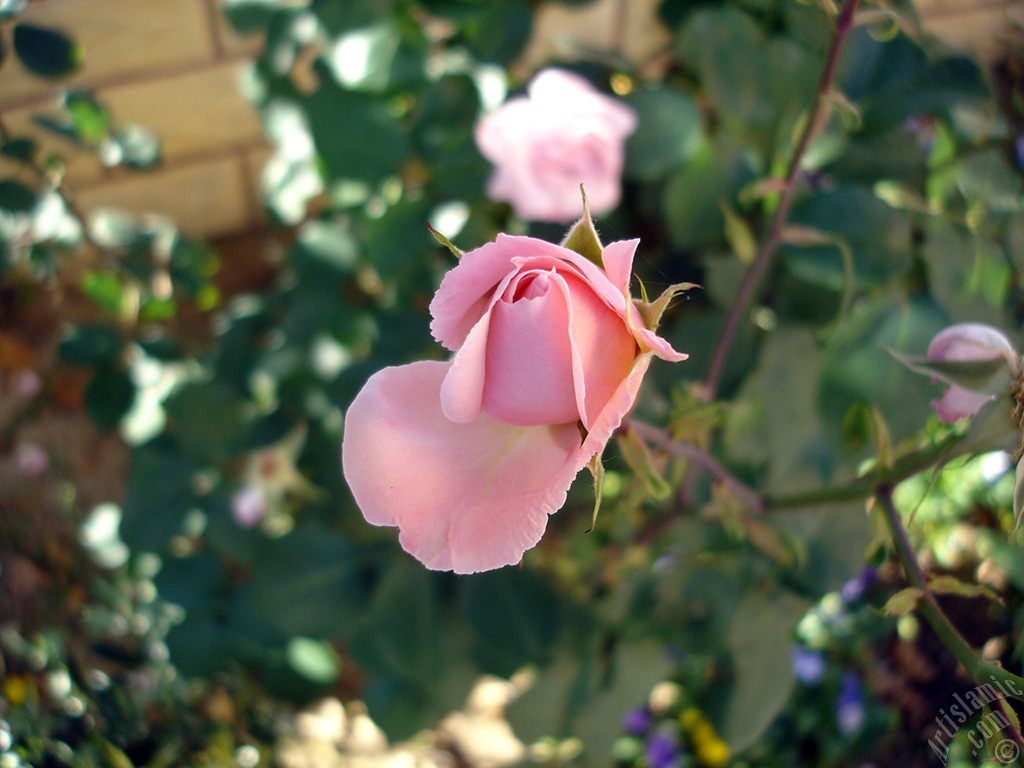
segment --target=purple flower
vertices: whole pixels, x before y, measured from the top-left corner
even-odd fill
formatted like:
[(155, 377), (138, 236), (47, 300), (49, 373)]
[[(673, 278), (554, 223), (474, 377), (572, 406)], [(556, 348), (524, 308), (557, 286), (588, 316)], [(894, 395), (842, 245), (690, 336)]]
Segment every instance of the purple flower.
[(844, 603), (849, 604), (853, 603), (860, 599), (864, 593), (874, 582), (877, 576), (877, 569), (872, 566), (868, 566), (862, 570), (860, 574), (851, 579), (844, 584), (840, 591), (840, 596)]
[(648, 731), (652, 723), (652, 718), (646, 707), (637, 707), (628, 711), (624, 717), (623, 722), (623, 730), (630, 735), (637, 736), (642, 736)]
[(854, 672), (849, 672), (844, 676), (836, 703), (836, 715), (838, 730), (845, 735), (851, 735), (860, 731), (863, 726), (865, 718), (865, 711), (863, 705), (863, 689), (858, 675)]
[(679, 755), (679, 745), (677, 739), (667, 733), (658, 731), (652, 734), (647, 738), (645, 749), (646, 758), (651, 768), (668, 768)]
[(1024, 169), (1024, 136), (1022, 136), (1017, 139), (1015, 143), (1016, 157), (1018, 165), (1021, 169)]
[(809, 650), (799, 643), (794, 643), (791, 647), (791, 667), (794, 678), (805, 685), (814, 686), (822, 679), (825, 669), (825, 659), (822, 653)]

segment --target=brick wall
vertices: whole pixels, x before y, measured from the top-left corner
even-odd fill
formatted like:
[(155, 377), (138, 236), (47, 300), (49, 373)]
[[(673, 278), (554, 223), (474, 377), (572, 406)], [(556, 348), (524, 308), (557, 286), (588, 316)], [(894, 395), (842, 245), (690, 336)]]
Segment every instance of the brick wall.
[[(104, 168), (92, 154), (81, 153), (58, 138), (47, 139), (47, 148), (61, 152), (69, 161), (69, 181), (84, 209), (108, 204), (139, 213), (154, 211), (169, 215), (190, 230), (210, 237), (244, 231), (260, 220), (259, 173), (267, 154), (257, 114), (239, 93), (236, 83), (239, 72), (260, 41), (236, 37), (223, 20), (218, 0), (32, 0), (23, 18), (36, 24), (66, 29), (84, 48), (84, 64), (69, 82), (95, 92), (120, 122), (137, 122), (155, 131), (163, 141), (164, 163), (151, 173)], [(641, 57), (664, 41), (652, 13), (660, 0), (599, 0), (578, 8), (552, 3), (540, 11), (535, 37), (524, 58), (524, 67), (538, 67), (551, 54), (565, 55), (572, 41), (604, 46), (620, 42), (631, 56)], [(1024, 0), (917, 0), (926, 28), (956, 44), (988, 58), (1000, 55), (1002, 38), (1024, 27)], [(55, 111), (54, 101), (64, 83), (52, 83), (27, 74), (11, 56), (0, 72), (0, 114), (14, 133), (29, 125), (33, 114)], [(10, 172), (0, 164), (0, 176)]]
[[(138, 213), (153, 211), (169, 215), (190, 230), (209, 236), (241, 231), (259, 219), (258, 178), (266, 154), (258, 115), (237, 89), (238, 74), (260, 41), (238, 39), (223, 20), (218, 0), (31, 0), (22, 20), (67, 31), (83, 48), (83, 65), (68, 81), (51, 82), (31, 75), (11, 56), (0, 72), (0, 109), (6, 126), (15, 134), (25, 129), (68, 160), (68, 182), (84, 209), (109, 204)], [(70, 144), (30, 126), (32, 114), (60, 113), (54, 102), (65, 84), (88, 89), (110, 108), (117, 122), (136, 122), (154, 131), (162, 140), (163, 164), (152, 172), (105, 168), (93, 154), (78, 151)], [(0, 167), (0, 175), (12, 169)]]

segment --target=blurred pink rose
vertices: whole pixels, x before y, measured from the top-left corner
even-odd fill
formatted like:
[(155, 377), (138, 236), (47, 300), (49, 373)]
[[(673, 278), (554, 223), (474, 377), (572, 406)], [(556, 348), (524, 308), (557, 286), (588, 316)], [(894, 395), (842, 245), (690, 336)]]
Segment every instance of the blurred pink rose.
[(573, 478), (606, 443), (632, 405), (652, 355), (674, 362), (686, 358), (645, 326), (627, 291), (637, 240), (614, 242), (602, 248), (603, 269), (567, 248), (528, 237), (499, 235), (497, 240), (468, 253), (445, 277), (430, 306), (433, 337), (456, 354), (449, 362), (424, 361), (385, 369), (371, 377), (347, 411), (342, 452), (343, 471), (358, 504), (369, 523), (400, 527), (400, 544), (429, 568), (471, 573), (515, 563), (541, 538), (549, 515), (561, 508)]
[(625, 139), (636, 129), (637, 119), (633, 110), (620, 101), (600, 93), (584, 79), (564, 70), (548, 69), (539, 73), (528, 86), (528, 95), (510, 99), (498, 109), (482, 118), (476, 126), (476, 140), (482, 154), (496, 166), (487, 186), (487, 193), (492, 199), (510, 202), (517, 216), (527, 220), (557, 222), (571, 222), (583, 213), (579, 189), (585, 184), (591, 209), (596, 214), (611, 210), (619, 203)]
[[(1003, 333), (991, 326), (979, 323), (960, 323), (948, 327), (935, 336), (927, 350), (927, 359), (933, 361), (965, 361), (994, 359), (1015, 354), (1011, 343)], [(950, 386), (940, 400), (933, 401), (932, 405), (939, 418), (949, 423), (974, 414), (991, 399), (991, 395), (981, 394), (956, 386)]]

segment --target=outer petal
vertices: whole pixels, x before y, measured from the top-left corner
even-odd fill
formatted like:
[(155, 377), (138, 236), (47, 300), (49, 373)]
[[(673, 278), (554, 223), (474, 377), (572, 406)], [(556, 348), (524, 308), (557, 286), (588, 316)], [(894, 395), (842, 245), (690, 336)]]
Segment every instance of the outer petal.
[(511, 275), (515, 270), (512, 260), (515, 252), (496, 243), (489, 243), (466, 253), (455, 268), (446, 273), (429, 307), (432, 316), (431, 331), (435, 339), (451, 351), (460, 348), (473, 327), (480, 319), (493, 301), (493, 294), (503, 288), (502, 281), (511, 279)]
[(632, 271), (632, 265), (636, 250), (639, 244), (640, 239), (632, 239), (612, 242), (605, 246), (602, 252), (602, 259), (606, 275), (611, 283), (628, 299), (629, 295), (629, 287)]
[(927, 350), (927, 358), (931, 360), (960, 361), (991, 359), (1004, 355), (1014, 349), (1011, 342), (1001, 331), (989, 325), (978, 323), (960, 323), (947, 327), (933, 338)]
[(585, 467), (594, 454), (601, 452), (610, 438), (634, 404), (641, 384), (651, 359), (651, 354), (647, 353), (636, 358), (630, 373), (619, 385), (603, 409), (592, 422), (587, 437), (577, 455), (576, 465), (578, 470)]
[(628, 376), (638, 352), (637, 344), (624, 318), (607, 307), (585, 282), (567, 275), (563, 280), (568, 292), (569, 312), (569, 330), (574, 360), (574, 373), (581, 420), (586, 428), (590, 428), (623, 379)]
[(398, 525), (401, 545), (429, 568), (468, 574), (518, 562), (525, 551), (536, 544), (545, 529), (547, 516), (563, 506), (568, 488), (580, 467), (580, 436), (575, 424), (550, 427), (519, 427), (503, 424), (483, 415), (470, 424), (454, 424), (441, 413), (439, 392), (450, 363), (426, 361), (378, 372), (365, 385), (347, 412), (342, 451), (343, 472), (366, 520), (375, 525)]
[(974, 414), (992, 398), (987, 395), (979, 394), (954, 386), (950, 386), (941, 399), (933, 400), (931, 404), (939, 418), (948, 423), (952, 423), (960, 419)]

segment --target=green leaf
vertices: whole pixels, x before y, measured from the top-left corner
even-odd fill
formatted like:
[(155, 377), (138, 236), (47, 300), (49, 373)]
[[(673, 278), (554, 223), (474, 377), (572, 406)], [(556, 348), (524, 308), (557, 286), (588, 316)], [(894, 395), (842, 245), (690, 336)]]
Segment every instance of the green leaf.
[(849, 268), (841, 247), (836, 242), (846, 243), (852, 256), (855, 285), (859, 287), (883, 281), (910, 268), (911, 234), (909, 218), (906, 212), (892, 208), (870, 192), (858, 187), (844, 187), (830, 190), (799, 200), (793, 208), (789, 224), (829, 234), (835, 240), (831, 243), (813, 244), (802, 247), (786, 244), (780, 246), (778, 255), (788, 269), (803, 280), (841, 292), (848, 286)]
[(484, 671), (507, 678), (527, 664), (542, 664), (547, 661), (561, 621), (561, 612), (557, 596), (544, 580), (531, 571), (506, 568), (465, 577), (461, 582), (460, 596), (468, 623), (473, 631), (473, 656)]
[(529, 6), (524, 0), (497, 0), (484, 4), (467, 29), (467, 49), (480, 61), (499, 64), (508, 63), (519, 54), (528, 40), (532, 28), (533, 16)]
[(13, 35), (14, 51), (27, 69), (40, 76), (51, 78), (62, 77), (71, 73), (81, 63), (81, 51), (79, 46), (59, 31), (23, 23), (15, 24)]
[(303, 106), (308, 116), (311, 132), (327, 178), (331, 182), (347, 179), (375, 184), (399, 172), (405, 163), (409, 150), (407, 135), (389, 109), (386, 100), (376, 96), (345, 90), (333, 83), (330, 73), (321, 62), (317, 67), (322, 87), (304, 99)]
[(367, 623), (352, 642), (353, 654), (370, 668), (386, 672), (411, 681), (426, 682), (437, 675), (438, 616), (433, 576), (418, 565), (404, 563), (389, 570), (375, 592)]
[(352, 632), (364, 606), (365, 588), (360, 581), (361, 561), (356, 547), (333, 531), (316, 524), (305, 524), (281, 538), (268, 541), (257, 557), (258, 566), (251, 582), (253, 608), (262, 620), (288, 634), (323, 639), (346, 636)]
[(121, 349), (121, 339), (117, 330), (111, 327), (95, 325), (86, 325), (74, 329), (60, 342), (59, 355), (64, 361), (76, 364), (96, 366), (112, 362), (119, 354)]
[(713, 147), (709, 145), (669, 179), (664, 192), (664, 215), (672, 241), (677, 247), (693, 251), (703, 250), (725, 243), (725, 221), (721, 205), (723, 200), (732, 207), (740, 190), (755, 178), (754, 171), (740, 146), (720, 143)]
[(85, 390), (84, 400), (86, 409), (96, 426), (103, 431), (108, 431), (117, 427), (125, 414), (130, 410), (135, 398), (135, 385), (126, 371), (112, 366), (102, 366), (97, 371), (93, 379)]
[(791, 671), (790, 650), (795, 626), (811, 605), (810, 601), (786, 592), (768, 597), (755, 590), (748, 592), (734, 611), (727, 641), (734, 663), (734, 684), (718, 730), (734, 754), (743, 751), (757, 741), (789, 698), (794, 682)]
[(638, 128), (627, 140), (624, 176), (644, 182), (652, 182), (664, 177), (697, 151), (703, 140), (701, 116), (699, 109), (688, 95), (663, 86), (658, 86), (634, 91), (624, 100), (637, 112)]
[(172, 537), (180, 533), (186, 513), (196, 506), (193, 479), (199, 468), (161, 442), (147, 445), (135, 450), (132, 455), (128, 483), (123, 504), (123, 515), (120, 531), (121, 538), (134, 551), (162, 552)]
[(89, 271), (82, 278), (82, 290), (96, 305), (115, 315), (120, 315), (122, 302), (122, 284), (117, 274), (111, 271)]
[(882, 610), (883, 615), (892, 616), (905, 616), (913, 611), (924, 594), (922, 590), (914, 587), (906, 587), (893, 595), (886, 603)]
[(28, 137), (17, 137), (8, 140), (0, 144), (0, 154), (14, 160), (24, 162), (30, 162), (33, 158), (37, 149), (36, 141)]
[(111, 115), (106, 107), (94, 99), (90, 94), (79, 91), (69, 91), (63, 95), (63, 105), (70, 117), (72, 127), (78, 139), (88, 146), (96, 146), (109, 136), (112, 125)]
[(997, 593), (987, 585), (965, 582), (955, 576), (947, 574), (933, 577), (928, 582), (928, 590), (937, 594), (947, 594), (965, 597), (984, 597), (992, 601), (999, 600)]
[(0, 181), (0, 208), (11, 213), (29, 213), (34, 209), (37, 199), (36, 193), (17, 180), (9, 178)]
[(766, 337), (757, 367), (747, 378), (728, 417), (724, 436), (726, 449), (731, 457), (766, 469), (765, 489), (772, 493), (793, 492), (816, 486), (822, 481), (823, 459), (820, 446), (822, 430), (817, 413), (819, 390), (820, 352), (812, 331), (797, 327), (781, 327)]
[(224, 383), (215, 382), (192, 382), (183, 386), (166, 399), (165, 408), (169, 422), (169, 431), (186, 456), (202, 461), (213, 462), (220, 461), (238, 452), (236, 443), (245, 425), (246, 403), (238, 394)]

